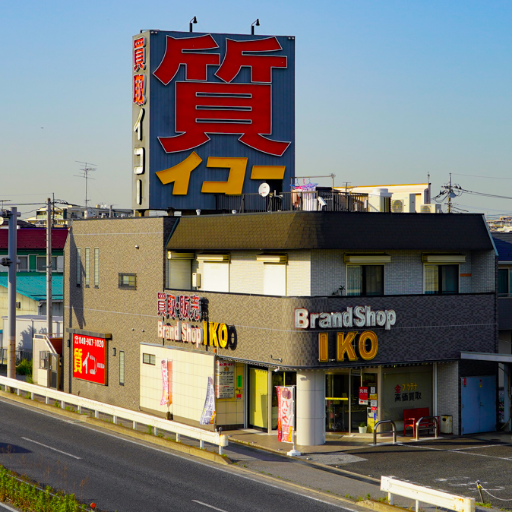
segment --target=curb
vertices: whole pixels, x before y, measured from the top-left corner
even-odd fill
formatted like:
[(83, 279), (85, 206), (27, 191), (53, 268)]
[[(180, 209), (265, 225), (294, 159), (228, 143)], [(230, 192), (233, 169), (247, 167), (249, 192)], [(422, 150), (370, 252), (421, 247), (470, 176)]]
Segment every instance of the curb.
[(229, 465), (233, 463), (228, 457), (193, 446), (190, 446), (176, 441), (158, 437), (151, 434), (136, 431), (132, 429), (97, 419), (86, 414), (78, 414), (78, 412), (69, 411), (50, 405), (0, 390), (0, 397), (31, 407), (79, 421), (90, 424), (95, 427), (102, 428), (130, 437), (171, 449), (217, 463), (225, 465)]

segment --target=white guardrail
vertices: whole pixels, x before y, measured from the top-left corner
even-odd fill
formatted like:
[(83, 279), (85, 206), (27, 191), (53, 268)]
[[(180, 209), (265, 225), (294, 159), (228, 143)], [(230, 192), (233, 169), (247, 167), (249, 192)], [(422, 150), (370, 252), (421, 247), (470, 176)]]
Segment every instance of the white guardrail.
[(393, 496), (394, 494), (415, 500), (416, 506), (416, 512), (419, 512), (419, 503), (421, 502), (429, 504), (458, 512), (475, 512), (475, 499), (454, 495), (444, 492), (398, 480), (391, 477), (381, 476), (381, 490), (387, 492), (389, 503), (393, 505)]
[(151, 426), (154, 434), (158, 436), (158, 429), (176, 434), (176, 441), (180, 442), (180, 435), (200, 441), (200, 448), (204, 448), (205, 442), (218, 446), (220, 456), (223, 452), (223, 447), (228, 446), (228, 436), (219, 432), (213, 432), (175, 422), (143, 413), (111, 405), (44, 387), (18, 380), (0, 376), (0, 385), (16, 390), (17, 395), (26, 392), (30, 393), (32, 400), (35, 395), (44, 397), (47, 405), (50, 399), (59, 401), (63, 410), (66, 404), (75, 406), (80, 414), (83, 408), (94, 411), (94, 418), (99, 418), (100, 413), (111, 416), (113, 424), (117, 424), (119, 418), (132, 422), (134, 430), (138, 424)]

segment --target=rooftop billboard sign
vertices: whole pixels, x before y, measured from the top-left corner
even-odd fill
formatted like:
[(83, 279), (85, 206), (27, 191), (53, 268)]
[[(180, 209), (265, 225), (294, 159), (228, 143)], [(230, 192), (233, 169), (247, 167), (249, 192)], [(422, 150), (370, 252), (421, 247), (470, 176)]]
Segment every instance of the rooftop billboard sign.
[(134, 36), (132, 46), (133, 96), (132, 104), (133, 186), (132, 202), (134, 209), (215, 209), (215, 194), (239, 195), (243, 193), (257, 193), (262, 182), (281, 183), (284, 191), (294, 175), (295, 155), (295, 116), (294, 111), (295, 39), (290, 36), (267, 36), (147, 31)]

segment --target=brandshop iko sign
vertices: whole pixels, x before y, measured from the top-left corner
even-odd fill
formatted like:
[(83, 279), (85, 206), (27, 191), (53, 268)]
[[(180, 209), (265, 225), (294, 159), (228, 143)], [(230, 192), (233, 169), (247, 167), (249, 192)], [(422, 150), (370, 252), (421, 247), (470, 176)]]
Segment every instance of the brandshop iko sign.
[(132, 102), (133, 182), (133, 209), (216, 209), (216, 194), (239, 195), (243, 193), (256, 193), (262, 182), (281, 182), (284, 191), (294, 174), (295, 140), (295, 124), (294, 109), (295, 39), (291, 36), (270, 36), (190, 33), (150, 30), (133, 37), (132, 52), (133, 98)]

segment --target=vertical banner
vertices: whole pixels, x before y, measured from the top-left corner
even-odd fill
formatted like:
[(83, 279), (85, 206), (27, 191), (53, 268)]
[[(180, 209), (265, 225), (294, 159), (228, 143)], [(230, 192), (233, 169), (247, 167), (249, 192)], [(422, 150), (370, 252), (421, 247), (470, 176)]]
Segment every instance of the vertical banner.
[(294, 404), (295, 386), (276, 386), (278, 402), (278, 441), (291, 443), (293, 442), (294, 418)]
[(165, 405), (170, 406), (172, 403), (172, 360), (168, 360), (162, 359), (161, 362), (162, 384), (162, 396), (161, 400), (160, 405)]
[(214, 392), (213, 377), (208, 377), (207, 389), (205, 401), (202, 414), (200, 420), (200, 424), (203, 425), (214, 424), (215, 416), (215, 397)]
[(369, 392), (368, 387), (359, 387), (359, 405), (368, 405), (368, 398)]

